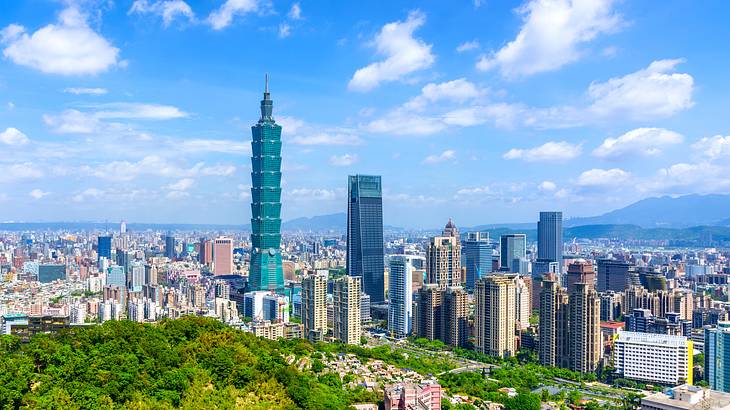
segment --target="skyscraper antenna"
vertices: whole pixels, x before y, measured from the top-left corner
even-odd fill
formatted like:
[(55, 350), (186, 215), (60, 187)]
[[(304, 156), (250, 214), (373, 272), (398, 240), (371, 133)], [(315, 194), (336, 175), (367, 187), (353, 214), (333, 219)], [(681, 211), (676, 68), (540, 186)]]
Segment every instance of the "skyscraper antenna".
[(265, 93), (269, 94), (269, 89), (268, 85), (269, 81), (268, 73), (266, 73), (265, 76)]

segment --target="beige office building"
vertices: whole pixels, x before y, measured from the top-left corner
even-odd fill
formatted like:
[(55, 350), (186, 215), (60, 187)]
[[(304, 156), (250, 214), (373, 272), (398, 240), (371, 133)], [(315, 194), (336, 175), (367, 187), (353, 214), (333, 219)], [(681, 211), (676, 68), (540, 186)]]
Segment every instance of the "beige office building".
[(516, 342), (515, 338), (516, 320), (516, 277), (512, 275), (498, 275), (494, 274), (479, 279), (475, 285), (475, 321), (476, 351), (498, 357), (508, 357), (516, 354)]
[(436, 284), (427, 284), (420, 290), (414, 323), (415, 332), (418, 336), (432, 340), (440, 340), (453, 346), (465, 346), (468, 340), (468, 295), (462, 287), (454, 287), (443, 289)]
[(359, 345), (361, 336), (361, 278), (358, 276), (344, 276), (334, 281), (333, 292), (333, 337), (347, 344)]
[(304, 329), (304, 336), (312, 341), (318, 341), (323, 340), (327, 333), (327, 282), (328, 276), (327, 271), (321, 271), (307, 276), (302, 280), (302, 322)]
[(220, 237), (215, 240), (213, 251), (214, 275), (229, 275), (234, 272), (233, 255), (233, 239)]

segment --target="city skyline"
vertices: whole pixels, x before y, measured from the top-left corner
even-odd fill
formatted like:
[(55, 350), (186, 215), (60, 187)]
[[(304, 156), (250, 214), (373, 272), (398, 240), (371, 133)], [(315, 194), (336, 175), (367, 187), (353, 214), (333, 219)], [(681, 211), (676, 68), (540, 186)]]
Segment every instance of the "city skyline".
[[(720, 114), (727, 102), (727, 86), (718, 68), (728, 57), (710, 52), (728, 32), (719, 18), (726, 4), (700, 8), (672, 0), (663, 5), (664, 12), (656, 16), (649, 5), (596, 0), (580, 10), (564, 2), (555, 7), (566, 18), (561, 36), (540, 26), (541, 2), (525, 1), (519, 9), (496, 4), (466, 1), (456, 6), (427, 2), (416, 8), (393, 2), (374, 11), (363, 5), (325, 7), (304, 2), (269, 3), (252, 0), (250, 9), (226, 9), (223, 1), (205, 5), (192, 1), (176, 13), (165, 13), (160, 2), (142, 1), (118, 3), (72, 2), (11, 3), (3, 6), (0, 72), (0, 145), (12, 154), (0, 160), (0, 208), (6, 221), (114, 220), (244, 224), (250, 217), (246, 127), (255, 120), (247, 107), (259, 93), (262, 74), (271, 71), (279, 95), (284, 155), (283, 219), (346, 211), (345, 175), (361, 173), (383, 176), (384, 222), (403, 226), (434, 227), (451, 215), (461, 225), (532, 220), (546, 200), (569, 217), (595, 215), (653, 195), (727, 192), (728, 133)], [(49, 32), (69, 46), (63, 53), (48, 53)], [(464, 29), (442, 33), (440, 27), (455, 24)], [(73, 47), (80, 41), (88, 41), (89, 48)], [(407, 49), (410, 60), (398, 66)], [(531, 53), (538, 44), (547, 52)], [(220, 212), (204, 212), (213, 205)]]

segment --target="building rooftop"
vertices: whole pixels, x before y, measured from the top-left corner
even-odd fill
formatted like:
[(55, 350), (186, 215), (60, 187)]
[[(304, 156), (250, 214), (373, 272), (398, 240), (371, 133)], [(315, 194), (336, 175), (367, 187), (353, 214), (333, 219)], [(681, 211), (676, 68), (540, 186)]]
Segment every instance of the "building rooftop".
[(661, 408), (666, 409), (670, 408), (679, 409), (725, 410), (730, 409), (730, 393), (726, 393), (684, 384), (664, 392), (655, 393), (642, 398), (642, 408)]
[(681, 347), (686, 346), (687, 340), (685, 336), (646, 333), (619, 331), (617, 342), (650, 344), (662, 346), (668, 346)]

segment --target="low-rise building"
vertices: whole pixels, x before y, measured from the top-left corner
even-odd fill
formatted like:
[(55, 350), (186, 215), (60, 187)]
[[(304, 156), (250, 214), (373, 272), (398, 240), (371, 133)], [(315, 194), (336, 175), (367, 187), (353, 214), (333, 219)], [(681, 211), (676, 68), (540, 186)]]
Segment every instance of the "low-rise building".
[(641, 399), (641, 410), (730, 410), (730, 394), (688, 385), (685, 384), (674, 388), (666, 392), (660, 392), (652, 394)]
[(693, 343), (684, 336), (680, 336), (620, 331), (614, 343), (613, 363), (616, 373), (625, 378), (647, 382), (674, 385), (685, 383), (692, 384), (693, 354)]

